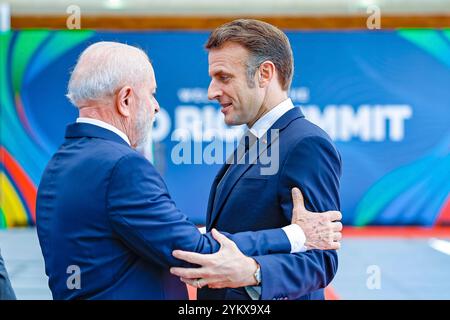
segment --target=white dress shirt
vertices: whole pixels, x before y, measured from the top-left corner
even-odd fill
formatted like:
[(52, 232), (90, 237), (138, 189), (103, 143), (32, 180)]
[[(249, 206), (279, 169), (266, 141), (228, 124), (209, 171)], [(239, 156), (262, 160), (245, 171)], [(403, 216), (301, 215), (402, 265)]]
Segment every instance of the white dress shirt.
[(98, 126), (111, 131), (115, 133), (121, 137), (122, 139), (128, 143), (128, 145), (132, 145), (131, 144), (126, 134), (117, 128), (103, 121), (97, 119), (82, 117), (80, 117), (76, 119), (77, 124), (78, 123), (86, 123)]
[(262, 137), (279, 118), (294, 107), (294, 106), (290, 98), (288, 98), (276, 106), (256, 121), (253, 126), (249, 129), (258, 139)]

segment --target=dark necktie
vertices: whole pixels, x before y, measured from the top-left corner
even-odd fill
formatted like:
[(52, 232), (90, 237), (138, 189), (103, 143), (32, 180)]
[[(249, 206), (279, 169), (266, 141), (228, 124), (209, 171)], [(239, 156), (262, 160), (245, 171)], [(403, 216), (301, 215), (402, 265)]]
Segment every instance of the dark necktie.
[(236, 150), (237, 160), (238, 163), (248, 152), (249, 150), (254, 144), (257, 140), (257, 137), (249, 130), (247, 130), (247, 131), (241, 139), (238, 146)]
[(222, 177), (216, 188), (213, 206), (213, 213), (220, 195), (223, 190), (224, 183), (225, 183), (233, 169), (236, 165), (236, 161), (243, 164), (246, 162), (240, 162), (241, 158), (247, 153), (257, 140), (257, 138), (251, 131), (247, 130), (247, 131), (241, 139), (236, 150), (235, 151), (232, 156), (237, 156), (231, 164), (229, 164), (227, 169), (225, 173)]

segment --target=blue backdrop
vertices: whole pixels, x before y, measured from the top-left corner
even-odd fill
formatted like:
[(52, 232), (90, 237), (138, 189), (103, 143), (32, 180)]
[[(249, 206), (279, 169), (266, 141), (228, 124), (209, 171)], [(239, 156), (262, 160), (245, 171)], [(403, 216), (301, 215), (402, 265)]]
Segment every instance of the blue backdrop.
[[(343, 171), (341, 195), (345, 223), (355, 225), (378, 224), (411, 224), (432, 225), (438, 222), (450, 222), (450, 156), (450, 30), (400, 30), (379, 32), (287, 32), (294, 52), (295, 70), (291, 93), (294, 104), (301, 107), (309, 119), (322, 127), (332, 136), (343, 158)], [(171, 151), (178, 142), (170, 140), (173, 130), (184, 127), (204, 146), (210, 142), (204, 134), (210, 127), (226, 133), (218, 105), (207, 100), (206, 91), (209, 84), (207, 54), (203, 48), (208, 32), (85, 32), (35, 30), (2, 34), (2, 109), (2, 149), (22, 171), (34, 188), (38, 185), (40, 176), (51, 154), (62, 141), (66, 124), (75, 120), (77, 113), (65, 97), (70, 71), (82, 50), (95, 41), (117, 41), (139, 46), (147, 52), (153, 62), (158, 84), (157, 98), (163, 110), (157, 120), (154, 135), (156, 165), (161, 172), (177, 205), (197, 223), (204, 222), (210, 184), (220, 166), (201, 164), (174, 164), (171, 158)], [(2, 170), (21, 201), (29, 223), (33, 223), (34, 209), (27, 202), (20, 179), (7, 163), (2, 162)], [(4, 220), (13, 219), (11, 209), (3, 207)]]

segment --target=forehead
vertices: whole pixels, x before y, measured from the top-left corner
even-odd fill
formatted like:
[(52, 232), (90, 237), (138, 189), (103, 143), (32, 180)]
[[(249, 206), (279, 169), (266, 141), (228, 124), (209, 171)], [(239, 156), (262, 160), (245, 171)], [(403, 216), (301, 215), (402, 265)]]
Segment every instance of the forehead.
[(156, 79), (154, 70), (151, 64), (152, 63), (148, 63), (149, 76), (148, 80), (149, 78), (150, 86), (152, 87), (156, 87)]
[(233, 42), (229, 42), (219, 48), (210, 50), (208, 56), (209, 67), (209, 71), (210, 75), (221, 71), (225, 72), (226, 71), (230, 72), (237, 69), (245, 67), (249, 54), (248, 50), (241, 45)]

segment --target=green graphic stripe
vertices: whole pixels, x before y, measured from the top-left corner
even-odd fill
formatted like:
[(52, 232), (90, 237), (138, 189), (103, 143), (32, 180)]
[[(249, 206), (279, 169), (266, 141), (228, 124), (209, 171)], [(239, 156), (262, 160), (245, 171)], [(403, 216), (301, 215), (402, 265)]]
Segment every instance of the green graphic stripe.
[[(1, 42), (2, 40), (0, 64), (2, 68), (0, 73), (1, 79), (1, 93), (0, 97), (1, 109), (0, 129), (1, 135), (1, 145), (5, 147), (22, 165), (29, 164), (26, 168), (27, 172), (36, 172), (37, 163), (44, 160), (43, 156), (26, 134), (15, 112), (15, 104), (12, 92), (10, 92), (7, 85), (11, 75), (7, 73), (8, 71), (8, 47), (17, 43), (12, 44), (11, 41), (13, 33), (1, 33)], [(24, 49), (19, 49), (15, 46), (13, 52), (20, 52), (21, 60), (26, 55), (22, 53), (30, 46), (26, 45)], [(38, 177), (33, 175), (32, 179), (36, 183)], [(22, 63), (23, 67), (21, 73), (24, 70), (26, 63)], [(16, 66), (20, 65), (17, 61)], [(32, 171), (30, 167), (33, 167)], [(26, 39), (27, 37), (22, 38)]]
[(369, 224), (378, 214), (385, 207), (405, 189), (412, 185), (416, 181), (418, 176), (424, 175), (433, 163), (435, 159), (428, 157), (423, 160), (406, 167), (397, 170), (385, 176), (370, 189), (359, 203), (356, 209), (356, 218), (354, 222), (356, 226), (363, 226)]
[(5, 216), (3, 211), (1, 207), (0, 208), (0, 229), (6, 229), (7, 226)]
[(46, 44), (44, 48), (40, 51), (38, 56), (31, 62), (30, 68), (32, 72), (32, 76), (38, 75), (40, 71), (44, 69), (53, 62), (57, 59), (65, 54), (69, 50), (91, 38), (95, 33), (94, 31), (70, 31), (66, 30), (64, 31), (60, 31), (54, 32), (52, 37)]
[(442, 31), (442, 32), (447, 39), (449, 39), (450, 42), (450, 29), (446, 29)]
[[(8, 105), (11, 105), (10, 95), (8, 94), (7, 85), (7, 58), (8, 50), (12, 35), (11, 32), (0, 32), (0, 146), (4, 146), (6, 137), (8, 137), (6, 129), (5, 111)], [(0, 213), (0, 227), (6, 228), (6, 220), (2, 225), (2, 221), (6, 218)], [(2, 197), (3, 191), (1, 191), (0, 198)], [(0, 199), (1, 202), (4, 199)]]
[(72, 48), (87, 40), (92, 37), (96, 33), (93, 31), (70, 31), (67, 30), (63, 31), (58, 31), (54, 36), (48, 43), (43, 51), (44, 56), (46, 56), (49, 61), (53, 61), (65, 53)]
[[(42, 165), (49, 156), (39, 148), (39, 147), (27, 134), (24, 130), (15, 111), (15, 101), (10, 101), (13, 97), (10, 92), (7, 92), (5, 86), (5, 94), (1, 94), (8, 97), (8, 103), (2, 104), (2, 126), (1, 131), (4, 139), (2, 143), (9, 151), (23, 166), (30, 176), (34, 183), (38, 183), (39, 173), (43, 170)], [(13, 56), (13, 74), (9, 75), (13, 80), (15, 93), (20, 93), (20, 90), (25, 72), (35, 66), (39, 66), (39, 62), (33, 54), (42, 42), (52, 33), (51, 31), (29, 30), (18, 33), (12, 52), (16, 56)], [(55, 59), (48, 59), (45, 54), (49, 53), (54, 58), (62, 54), (72, 47), (77, 45), (95, 33), (91, 31), (89, 32), (57, 32), (62, 35), (57, 37), (56, 41), (49, 40), (50, 50), (46, 49), (47, 45), (43, 48), (39, 55), (44, 58), (42, 60), (52, 64)], [(57, 48), (57, 53), (51, 53), (51, 50)], [(2, 75), (6, 81), (8, 75), (4, 73)], [(14, 139), (7, 139), (7, 137), (14, 137)], [(18, 145), (16, 141), (22, 141)], [(44, 55), (40, 54), (45, 50)]]
[[(411, 30), (399, 30), (398, 34), (405, 39), (416, 45), (430, 54), (437, 59), (445, 64), (450, 68), (450, 46), (446, 42), (439, 34), (439, 31), (433, 30)], [(448, 38), (450, 34), (450, 30), (444, 30), (443, 33)]]
[[(0, 117), (6, 105), (11, 104), (10, 97), (8, 93), (7, 86), (7, 55), (10, 42), (12, 36), (11, 32), (4, 32), (0, 34), (0, 74), (0, 100), (1, 110)], [(3, 120), (3, 115), (2, 118)]]
[(13, 90), (15, 93), (20, 92), (23, 76), (27, 66), (31, 58), (34, 54), (36, 49), (37, 49), (50, 33), (49, 31), (41, 30), (31, 30), (24, 32), (19, 32), (15, 44), (13, 54), (12, 68), (13, 72), (12, 77)]

